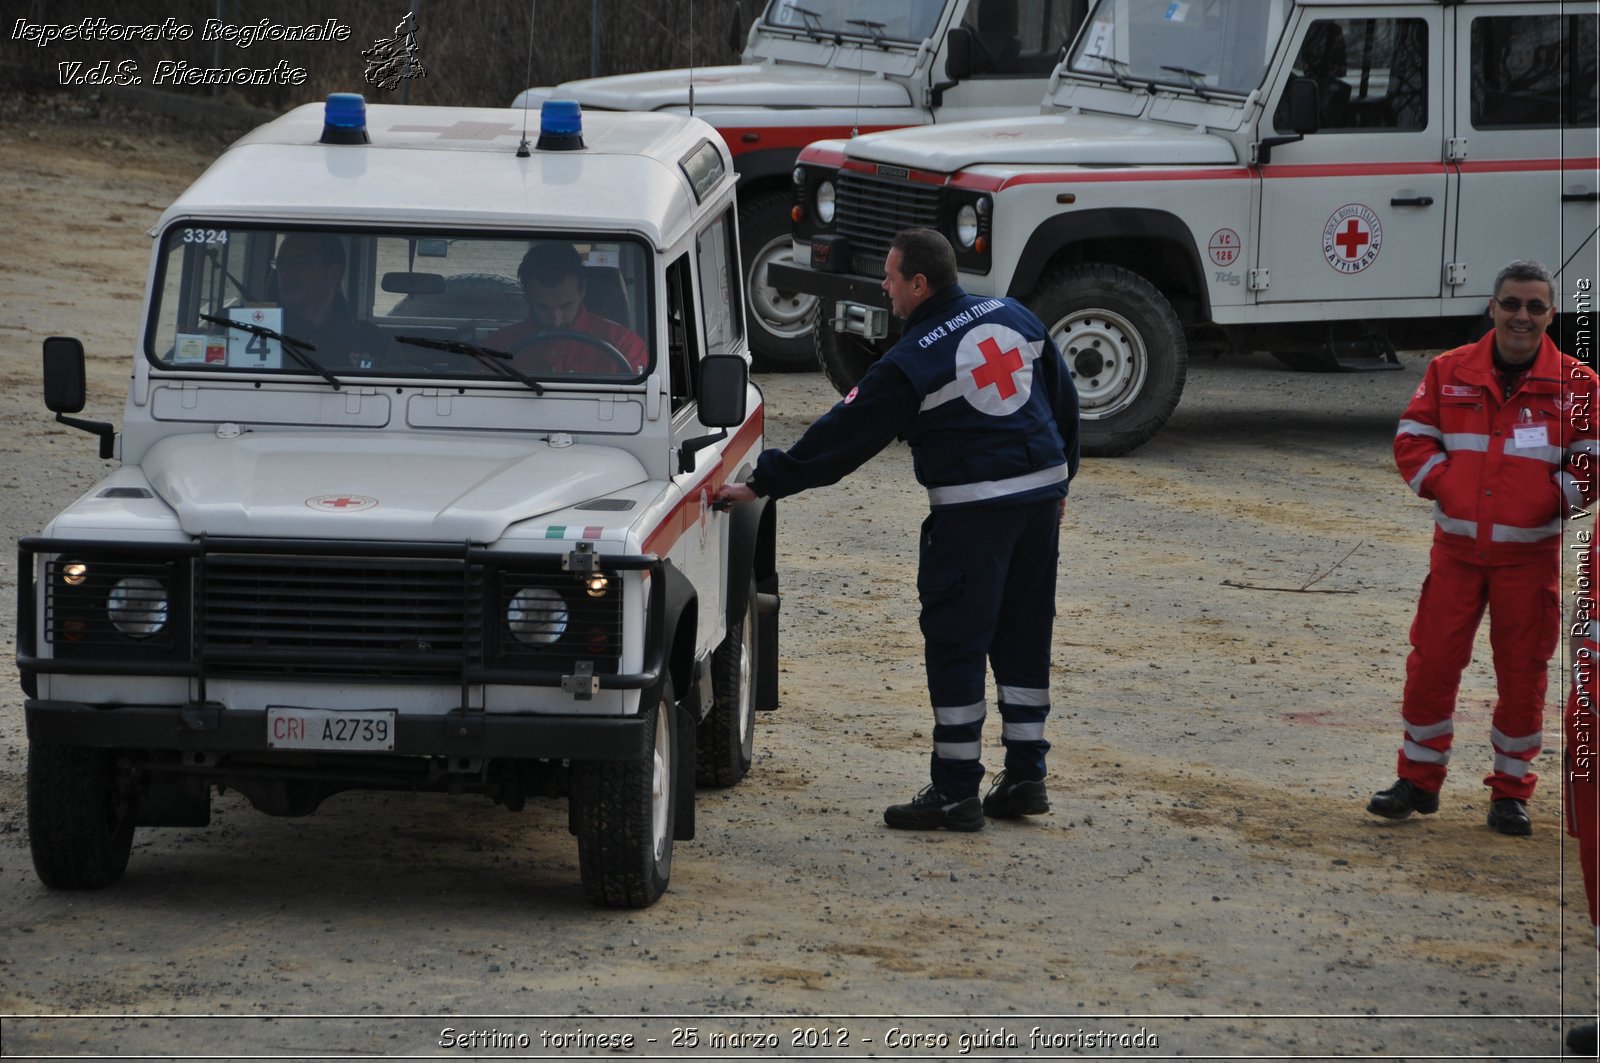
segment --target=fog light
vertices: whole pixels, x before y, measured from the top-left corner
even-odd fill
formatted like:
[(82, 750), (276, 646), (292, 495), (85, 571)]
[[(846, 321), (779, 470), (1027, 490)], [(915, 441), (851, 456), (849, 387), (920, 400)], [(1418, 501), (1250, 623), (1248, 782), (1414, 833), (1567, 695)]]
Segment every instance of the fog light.
[(609, 588), (609, 578), (603, 574), (597, 574), (589, 577), (585, 580), (585, 589), (589, 597), (596, 598), (604, 597)]
[(88, 566), (83, 563), (68, 563), (61, 568), (63, 582), (71, 586), (80, 586), (86, 581), (88, 574)]

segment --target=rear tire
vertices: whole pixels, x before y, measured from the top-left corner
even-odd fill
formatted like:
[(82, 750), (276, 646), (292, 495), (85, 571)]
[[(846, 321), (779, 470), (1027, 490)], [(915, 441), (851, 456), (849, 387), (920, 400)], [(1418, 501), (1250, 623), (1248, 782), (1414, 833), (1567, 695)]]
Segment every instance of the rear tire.
[(745, 610), (739, 622), (729, 629), (723, 642), (714, 653), (712, 663), (713, 707), (697, 729), (696, 781), (701, 785), (726, 788), (741, 781), (752, 766), (755, 707), (755, 670), (757, 666), (757, 648), (756, 587), (752, 579)]
[(645, 725), (651, 737), (646, 759), (641, 762), (579, 762), (572, 765), (571, 804), (572, 829), (578, 840), (580, 875), (585, 893), (593, 903), (609, 908), (642, 908), (651, 905), (667, 889), (672, 861), (677, 773), (675, 750), (676, 709), (669, 680), (664, 682), (658, 704), (645, 712)]
[(1126, 454), (1154, 437), (1169, 419), (1181, 397), (1187, 370), (1187, 343), (1181, 323), (1164, 295), (1144, 277), (1119, 266), (1093, 263), (1054, 270), (1046, 276), (1026, 302), (1045, 324), (1062, 354), (1079, 393), (1081, 416), (1081, 444), (1084, 455), (1105, 457)]
[(107, 887), (121, 878), (129, 860), (135, 823), (132, 788), (119, 777), (115, 752), (96, 748), (29, 743), (27, 799), (30, 844), (35, 870), (41, 882), (53, 889), (95, 889)]
[(789, 264), (793, 262), (792, 234), (789, 213), (790, 196), (784, 192), (770, 192), (741, 203), (739, 220), (747, 305), (747, 322), (755, 369), (771, 371), (806, 371), (814, 368), (812, 341), (808, 334), (817, 300), (813, 295), (775, 288), (767, 283), (767, 267), (773, 263)]

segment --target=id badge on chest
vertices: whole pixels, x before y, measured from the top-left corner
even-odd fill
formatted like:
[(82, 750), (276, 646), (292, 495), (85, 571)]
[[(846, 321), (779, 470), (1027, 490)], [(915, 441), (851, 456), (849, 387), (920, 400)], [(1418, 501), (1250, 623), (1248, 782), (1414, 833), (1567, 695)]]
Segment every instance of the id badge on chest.
[(1541, 423), (1533, 423), (1531, 410), (1522, 408), (1518, 422), (1513, 427), (1514, 445), (1517, 449), (1528, 449), (1549, 447), (1548, 425)]

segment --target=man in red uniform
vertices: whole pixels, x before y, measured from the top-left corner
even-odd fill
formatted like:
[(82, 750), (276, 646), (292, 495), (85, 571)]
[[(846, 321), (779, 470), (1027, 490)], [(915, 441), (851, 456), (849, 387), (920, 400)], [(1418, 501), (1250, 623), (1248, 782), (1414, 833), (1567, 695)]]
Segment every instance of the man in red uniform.
[(634, 376), (648, 369), (649, 351), (643, 340), (628, 327), (590, 312), (585, 305), (585, 268), (578, 252), (571, 244), (559, 241), (542, 241), (532, 245), (517, 269), (529, 310), (529, 318), (501, 329), (487, 339), (485, 347), (512, 354), (514, 367), (537, 377), (568, 373), (589, 375)]
[(1436, 811), (1451, 751), (1456, 696), (1479, 622), (1487, 607), (1498, 694), (1492, 722), (1493, 771), (1483, 780), (1492, 792), (1487, 824), (1500, 833), (1526, 836), (1532, 830), (1525, 806), (1538, 780), (1530, 765), (1540, 749), (1548, 665), (1560, 636), (1559, 573), (1563, 519), (1594, 498), (1596, 375), (1580, 362), (1560, 352), (1544, 333), (1554, 314), (1555, 289), (1548, 270), (1536, 262), (1516, 261), (1500, 271), (1489, 306), (1494, 329), (1476, 343), (1443, 353), (1431, 362), (1398, 426), (1393, 449), (1401, 475), (1419, 496), (1434, 501), (1435, 538), (1411, 634), (1402, 710), (1404, 732), (1395, 785), (1372, 796), (1367, 811), (1393, 820)]
[[(1576, 585), (1580, 592), (1569, 632), (1572, 649), (1572, 681), (1565, 714), (1566, 761), (1565, 765), (1567, 830), (1578, 842), (1590, 918), (1600, 945), (1600, 779), (1597, 775), (1597, 699), (1600, 695), (1600, 618), (1594, 581), (1600, 578), (1600, 537), (1590, 535), (1589, 548), (1577, 574)], [(1596, 1055), (1596, 1025), (1591, 1023), (1569, 1029), (1566, 1040), (1569, 1050), (1582, 1056)]]

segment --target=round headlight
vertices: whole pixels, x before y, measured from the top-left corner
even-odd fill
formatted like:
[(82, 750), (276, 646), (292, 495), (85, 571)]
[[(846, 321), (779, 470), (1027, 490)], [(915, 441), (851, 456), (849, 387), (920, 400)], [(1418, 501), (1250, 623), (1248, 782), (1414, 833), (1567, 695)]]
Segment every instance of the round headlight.
[(167, 589), (156, 579), (149, 577), (124, 577), (112, 587), (107, 600), (107, 614), (113, 626), (124, 635), (135, 638), (146, 638), (156, 634), (165, 627), (169, 614), (169, 601)]
[(832, 181), (824, 181), (818, 185), (815, 195), (817, 217), (824, 224), (831, 224), (835, 215), (835, 189)]
[(546, 587), (521, 588), (510, 600), (506, 616), (508, 626), (513, 636), (519, 641), (529, 645), (546, 646), (558, 640), (567, 629), (570, 617), (566, 602), (558, 592)]
[(955, 230), (957, 239), (961, 247), (968, 249), (972, 248), (978, 236), (978, 214), (974, 205), (967, 204), (960, 207), (957, 213)]

